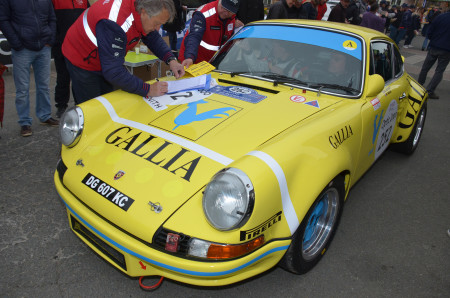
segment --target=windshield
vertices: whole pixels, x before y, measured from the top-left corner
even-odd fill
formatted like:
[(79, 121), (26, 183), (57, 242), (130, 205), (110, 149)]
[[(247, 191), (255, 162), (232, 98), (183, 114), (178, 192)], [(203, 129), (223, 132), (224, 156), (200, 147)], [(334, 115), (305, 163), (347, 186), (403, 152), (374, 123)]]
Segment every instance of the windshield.
[[(273, 80), (282, 83), (286, 83), (335, 92), (335, 93), (355, 95), (360, 93), (361, 87), (362, 61), (361, 63), (362, 50), (361, 41), (339, 33), (314, 29), (297, 27), (265, 26), (253, 26), (257, 30), (249, 30), (237, 33), (230, 42), (225, 45), (211, 63), (220, 71), (225, 71), (234, 74), (247, 74)], [(265, 34), (260, 34), (262, 27), (278, 27), (271, 37), (270, 31), (265, 28)], [(295, 38), (283, 37), (284, 28), (289, 28)], [(355, 47), (348, 51), (345, 45), (346, 41)], [(315, 35), (320, 33), (323, 40), (318, 40)], [(342, 36), (339, 40), (334, 36)]]

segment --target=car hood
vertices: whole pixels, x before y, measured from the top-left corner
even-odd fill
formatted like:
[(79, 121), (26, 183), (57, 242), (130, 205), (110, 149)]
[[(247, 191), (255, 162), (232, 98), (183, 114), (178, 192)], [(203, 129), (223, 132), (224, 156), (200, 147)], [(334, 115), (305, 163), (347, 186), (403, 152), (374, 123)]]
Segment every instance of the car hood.
[[(204, 187), (216, 172), (288, 128), (337, 102), (336, 98), (322, 95), (318, 97), (316, 92), (307, 92), (281, 85), (276, 88), (270, 83), (249, 79), (239, 78), (234, 81), (234, 86), (219, 80), (220, 87), (217, 93), (207, 94), (203, 99), (183, 101), (189, 93), (177, 94), (170, 104), (156, 103), (156, 99), (148, 100), (121, 91), (117, 91), (90, 101), (81, 106), (85, 112), (85, 133), (89, 141), (76, 158), (82, 160), (84, 167), (79, 170), (75, 183), (81, 183), (81, 193), (76, 193), (89, 207), (110, 221), (142, 239), (151, 242), (151, 237), (164, 221), (190, 198)], [(126, 211), (108, 197), (93, 194), (99, 189), (93, 189), (82, 182), (88, 179), (91, 174), (133, 201)], [(106, 119), (93, 115), (96, 111), (105, 111)], [(249, 85), (248, 81), (255, 81), (254, 85)], [(246, 82), (246, 87), (238, 86)], [(103, 127), (101, 131), (95, 125)]]

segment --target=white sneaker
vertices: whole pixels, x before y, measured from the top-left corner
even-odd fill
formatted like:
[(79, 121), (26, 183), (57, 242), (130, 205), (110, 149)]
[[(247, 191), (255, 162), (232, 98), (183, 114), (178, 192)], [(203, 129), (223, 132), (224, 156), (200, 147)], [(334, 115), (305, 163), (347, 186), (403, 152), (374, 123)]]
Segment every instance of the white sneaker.
[(408, 45), (408, 48), (413, 48), (413, 46), (412, 45)]
[(403, 49), (404, 48), (406, 49), (410, 47), (407, 45), (403, 45)]

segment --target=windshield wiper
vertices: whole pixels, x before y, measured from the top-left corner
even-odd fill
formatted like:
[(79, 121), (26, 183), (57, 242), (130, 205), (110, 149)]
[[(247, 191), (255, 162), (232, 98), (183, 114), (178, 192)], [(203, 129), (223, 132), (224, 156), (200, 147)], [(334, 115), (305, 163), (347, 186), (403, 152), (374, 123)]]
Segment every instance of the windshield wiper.
[(273, 80), (274, 86), (276, 86), (281, 83), (288, 83), (299, 84), (309, 86), (309, 83), (305, 82), (301, 80), (283, 75), (279, 74), (270, 73), (262, 75), (262, 77), (267, 78)]
[(236, 72), (231, 72), (229, 73), (231, 77), (233, 77), (237, 75), (245, 74), (252, 73), (248, 71), (238, 71)]
[(316, 83), (318, 84), (314, 84), (310, 85), (310, 87), (319, 89), (319, 95), (322, 88), (327, 88), (341, 90), (345, 91), (351, 94), (353, 94), (358, 92), (360, 91), (351, 87), (348, 87), (336, 84), (320, 83)]

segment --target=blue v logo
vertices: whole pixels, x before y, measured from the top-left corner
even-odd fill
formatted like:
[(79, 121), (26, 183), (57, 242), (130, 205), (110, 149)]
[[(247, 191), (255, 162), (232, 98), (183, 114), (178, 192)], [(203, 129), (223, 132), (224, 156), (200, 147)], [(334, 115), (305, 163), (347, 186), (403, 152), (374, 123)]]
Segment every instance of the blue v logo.
[(174, 123), (177, 125), (172, 129), (174, 130), (181, 125), (186, 125), (196, 121), (201, 121), (209, 119), (218, 118), (223, 118), (219, 115), (229, 116), (229, 114), (225, 112), (231, 110), (236, 110), (235, 108), (229, 107), (220, 108), (212, 110), (197, 114), (197, 105), (207, 103), (207, 101), (203, 99), (195, 102), (188, 103), (188, 108), (175, 118)]

